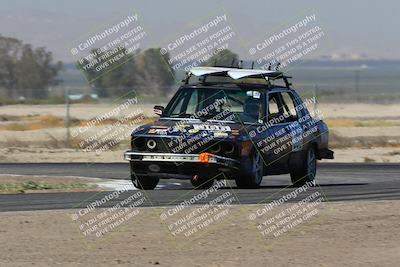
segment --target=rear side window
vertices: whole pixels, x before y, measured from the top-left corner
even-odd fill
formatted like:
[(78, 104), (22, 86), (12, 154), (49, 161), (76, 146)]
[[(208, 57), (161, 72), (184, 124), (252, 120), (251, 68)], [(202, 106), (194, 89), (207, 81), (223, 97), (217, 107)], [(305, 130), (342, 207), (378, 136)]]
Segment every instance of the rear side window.
[(280, 115), (279, 106), (279, 93), (270, 93), (268, 99), (268, 120), (269, 120)]
[(274, 92), (268, 94), (268, 121), (272, 120), (276, 123), (282, 123), (296, 121), (298, 117), (298, 115), (295, 108), (296, 104), (293, 95), (289, 92)]
[(294, 99), (292, 94), (288, 92), (283, 92), (281, 93), (282, 99), (282, 103), (284, 112), (284, 116), (287, 118), (286, 121), (293, 121), (297, 120), (298, 116), (295, 108), (296, 104), (295, 105)]

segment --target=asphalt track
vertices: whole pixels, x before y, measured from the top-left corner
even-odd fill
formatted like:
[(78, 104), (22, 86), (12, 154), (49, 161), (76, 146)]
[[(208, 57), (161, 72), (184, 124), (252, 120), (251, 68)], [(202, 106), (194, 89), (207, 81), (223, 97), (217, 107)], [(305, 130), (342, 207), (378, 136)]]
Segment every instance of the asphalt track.
[[(374, 200), (391, 200), (400, 199), (400, 164), (384, 164), (326, 163), (318, 165), (317, 186), (300, 193), (297, 197), (288, 199), (289, 202), (300, 200), (309, 195), (318, 191), (325, 201)], [(0, 176), (5, 174), (28, 175), (65, 176), (74, 176), (113, 179), (127, 179), (129, 174), (129, 165), (125, 163), (98, 163), (94, 164), (84, 163), (44, 163), (28, 164), (0, 164)], [(0, 211), (20, 211), (83, 208), (97, 200), (104, 199), (111, 192), (77, 192), (75, 193), (44, 193), (0, 195)], [(236, 200), (231, 204), (250, 204), (269, 203), (274, 200), (278, 200), (284, 196), (287, 196), (296, 189), (290, 186), (290, 179), (288, 175), (265, 176), (261, 188), (257, 189), (236, 189), (234, 182), (229, 181), (227, 186), (210, 193), (208, 197), (197, 200), (194, 204), (203, 204), (225, 193), (229, 192)], [(161, 180), (160, 185), (160, 190), (144, 191), (145, 201), (141, 206), (172, 206), (192, 199), (196, 195), (202, 194), (202, 190), (194, 190), (188, 181), (176, 180)], [(129, 190), (121, 193), (118, 197), (109, 200), (100, 207), (112, 207), (138, 191)]]

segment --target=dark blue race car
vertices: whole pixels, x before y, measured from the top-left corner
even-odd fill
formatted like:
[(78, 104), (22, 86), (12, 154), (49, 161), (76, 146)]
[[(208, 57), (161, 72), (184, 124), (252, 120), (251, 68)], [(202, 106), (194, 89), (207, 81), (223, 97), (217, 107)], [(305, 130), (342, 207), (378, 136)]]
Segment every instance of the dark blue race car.
[(265, 175), (290, 173), (292, 183), (298, 187), (310, 181), (314, 184), (318, 159), (333, 159), (333, 151), (328, 149), (328, 129), (318, 111), (310, 112), (309, 106), (315, 103), (315, 98), (302, 100), (295, 90), (290, 87), (289, 78), (279, 71), (215, 67), (198, 67), (191, 70), (183, 84), (165, 108), (161, 106), (154, 106), (156, 114), (161, 116), (156, 122), (138, 127), (131, 134), (131, 150), (124, 153), (124, 158), (130, 162), (132, 183), (139, 189), (150, 190), (156, 187), (160, 178), (189, 179), (196, 188), (210, 188), (216, 179), (234, 179), (239, 188), (257, 188)]

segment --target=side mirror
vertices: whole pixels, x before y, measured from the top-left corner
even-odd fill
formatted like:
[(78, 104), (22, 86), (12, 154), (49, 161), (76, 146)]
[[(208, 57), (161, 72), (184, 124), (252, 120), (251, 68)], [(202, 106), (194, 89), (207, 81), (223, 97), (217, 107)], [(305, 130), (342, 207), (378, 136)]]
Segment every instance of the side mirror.
[(153, 109), (155, 114), (159, 116), (160, 116), (162, 115), (164, 111), (164, 107), (163, 106), (155, 105)]

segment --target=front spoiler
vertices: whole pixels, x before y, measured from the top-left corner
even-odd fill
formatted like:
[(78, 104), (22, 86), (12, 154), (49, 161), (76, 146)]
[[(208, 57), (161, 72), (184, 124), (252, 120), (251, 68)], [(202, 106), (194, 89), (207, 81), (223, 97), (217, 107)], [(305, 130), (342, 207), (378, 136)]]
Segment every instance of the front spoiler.
[(127, 151), (124, 154), (124, 160), (132, 162), (152, 163), (156, 162), (160, 164), (164, 163), (175, 163), (179, 164), (186, 163), (211, 164), (220, 165), (224, 166), (239, 169), (239, 161), (231, 158), (224, 157), (209, 153), (193, 154), (185, 154), (163, 153), (139, 152)]

